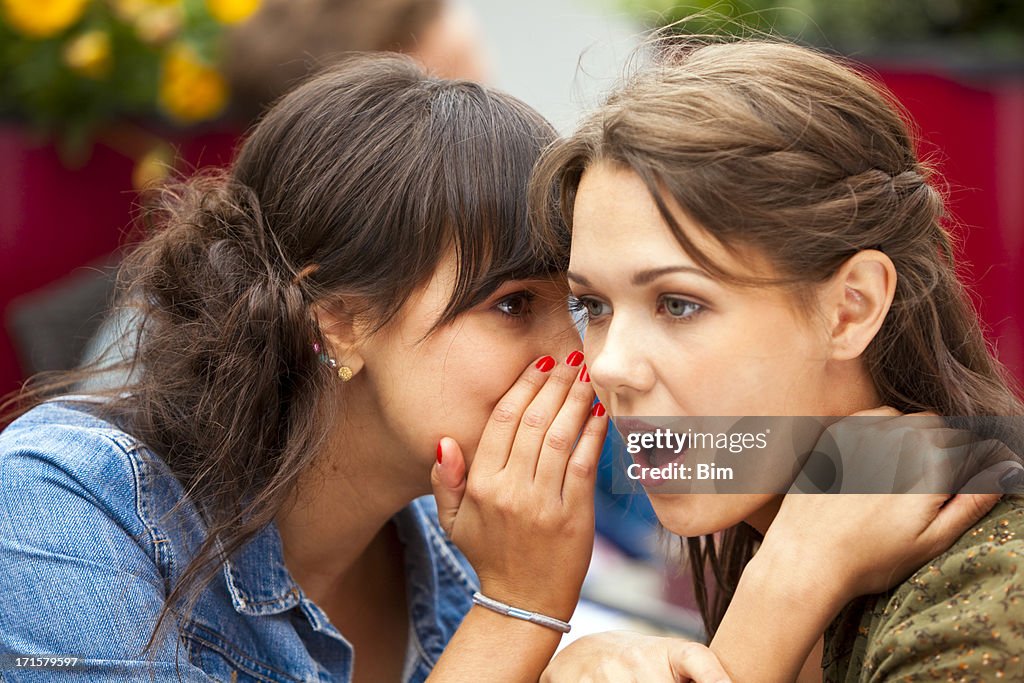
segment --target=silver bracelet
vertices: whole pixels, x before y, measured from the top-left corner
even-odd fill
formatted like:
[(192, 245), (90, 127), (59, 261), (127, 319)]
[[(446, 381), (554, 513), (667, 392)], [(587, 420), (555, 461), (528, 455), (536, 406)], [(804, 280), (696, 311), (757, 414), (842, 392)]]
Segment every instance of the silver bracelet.
[(490, 598), (476, 591), (473, 596), (473, 603), (503, 615), (527, 621), (567, 634), (571, 629), (571, 625), (564, 621), (541, 614), (520, 609)]

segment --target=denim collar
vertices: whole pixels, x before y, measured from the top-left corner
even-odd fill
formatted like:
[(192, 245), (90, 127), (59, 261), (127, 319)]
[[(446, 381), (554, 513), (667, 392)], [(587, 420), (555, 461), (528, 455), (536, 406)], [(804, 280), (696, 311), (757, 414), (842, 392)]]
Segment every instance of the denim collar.
[[(473, 591), (477, 590), (476, 579), (459, 559), (436, 522), (436, 506), (430, 496), (415, 501), (394, 515), (398, 536), (403, 545), (407, 595), (410, 618), (421, 651), (430, 661), (436, 661), (459, 624), (470, 603)], [(282, 542), (276, 525), (272, 523), (262, 530), (224, 565), (224, 577), (235, 611), (253, 616), (278, 614), (300, 605), (317, 630), (332, 630), (319, 623), (322, 613), (306, 598), (285, 567)], [(464, 608), (453, 609), (452, 602), (465, 603)]]
[(226, 561), (223, 572), (234, 609), (239, 613), (254, 616), (278, 614), (295, 607), (300, 602), (301, 590), (292, 578), (284, 563), (283, 546), (276, 524), (272, 523), (263, 529), (230, 560)]
[(431, 495), (416, 500), (396, 516), (399, 537), (405, 547), (406, 584), (409, 612), (421, 653), (433, 666), (472, 605), (471, 595), (478, 589), (478, 580), (464, 559), (460, 559), (438, 525), (436, 503)]

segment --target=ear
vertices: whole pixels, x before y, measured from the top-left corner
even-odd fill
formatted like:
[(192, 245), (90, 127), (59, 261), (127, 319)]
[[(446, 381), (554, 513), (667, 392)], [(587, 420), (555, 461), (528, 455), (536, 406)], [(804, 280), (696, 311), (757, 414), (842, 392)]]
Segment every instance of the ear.
[(364, 366), (364, 359), (360, 352), (365, 334), (353, 315), (345, 312), (343, 304), (336, 304), (330, 307), (323, 305), (316, 305), (313, 310), (315, 316), (327, 347), (325, 352), (337, 362), (338, 366), (345, 366), (350, 368), (354, 376), (359, 373)]
[(890, 258), (879, 250), (862, 250), (844, 262), (825, 288), (823, 310), (829, 323), (831, 342), (831, 360), (850, 360), (860, 356), (879, 330), (889, 310), (894, 296), (897, 276), (895, 268)]

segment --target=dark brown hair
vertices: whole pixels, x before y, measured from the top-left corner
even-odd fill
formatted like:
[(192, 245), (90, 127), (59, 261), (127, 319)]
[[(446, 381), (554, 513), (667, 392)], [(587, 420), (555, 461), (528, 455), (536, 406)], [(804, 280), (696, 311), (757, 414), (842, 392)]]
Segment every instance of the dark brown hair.
[[(314, 304), (365, 320), (373, 330), (388, 324), (415, 289), (425, 283), (448, 253), (456, 253), (457, 283), (437, 327), (484, 300), (504, 281), (560, 272), (568, 255), (547, 249), (527, 220), (526, 190), (530, 172), (543, 147), (556, 137), (549, 123), (520, 101), (474, 83), (429, 78), (409, 59), (391, 55), (362, 56), (319, 76), (287, 95), (252, 131), (229, 172), (199, 176), (163, 193), (162, 202), (147, 214), (152, 233), (126, 258), (121, 275), (125, 303), (140, 310), (130, 384), (109, 390), (103, 410), (164, 459), (208, 524), (208, 537), (171, 592), (158, 623), (180, 604), (188, 611), (221, 564), (271, 522), (293, 494), (299, 475), (312, 466), (326, 433), (327, 419), (347, 397), (345, 388), (315, 354), (314, 343), (324, 343), (312, 311)], [(11, 417), (75, 383), (104, 371), (94, 368), (44, 381), (5, 402)]]
[[(745, 285), (790, 286), (806, 306), (812, 286), (828, 279), (848, 258), (862, 249), (883, 248), (898, 272), (895, 299), (881, 328), (862, 356), (882, 402), (905, 412), (930, 410), (948, 416), (1021, 415), (1023, 407), (982, 337), (977, 317), (956, 274), (952, 237), (943, 223), (944, 203), (931, 168), (917, 157), (914, 140), (898, 106), (885, 90), (841, 60), (813, 50), (770, 40), (715, 41), (682, 38), (655, 41), (656, 59), (621, 86), (570, 138), (557, 144), (540, 163), (531, 191), (531, 203), (547, 223), (550, 242), (564, 244), (561, 225), (571, 225), (576, 191), (583, 173), (596, 162), (612, 163), (634, 171), (645, 183), (678, 243), (704, 268), (726, 281)], [(710, 639), (720, 622), (742, 571), (760, 541), (753, 529), (741, 524), (716, 537), (686, 539), (697, 597)], [(780, 275), (775, 280), (744, 278), (723, 269), (694, 246), (674, 219), (668, 197), (725, 247), (751, 247), (768, 257)], [(712, 570), (716, 591), (705, 577), (706, 566)]]

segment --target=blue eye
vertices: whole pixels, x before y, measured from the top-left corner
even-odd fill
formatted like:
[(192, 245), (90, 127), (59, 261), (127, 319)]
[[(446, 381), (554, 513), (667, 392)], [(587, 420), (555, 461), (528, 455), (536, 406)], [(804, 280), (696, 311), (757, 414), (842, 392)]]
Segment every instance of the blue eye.
[(692, 301), (682, 298), (665, 296), (660, 299), (658, 303), (658, 312), (665, 312), (672, 318), (685, 321), (691, 319), (703, 310), (703, 306)]
[(610, 308), (606, 303), (594, 298), (585, 296), (581, 297), (569, 296), (569, 308), (574, 313), (581, 313), (585, 314), (588, 320), (602, 317), (610, 313)]
[(532, 308), (531, 303), (535, 297), (534, 293), (524, 290), (505, 297), (498, 301), (495, 306), (502, 314), (510, 318), (520, 318), (524, 317), (530, 313)]

